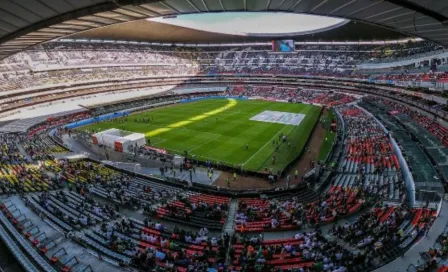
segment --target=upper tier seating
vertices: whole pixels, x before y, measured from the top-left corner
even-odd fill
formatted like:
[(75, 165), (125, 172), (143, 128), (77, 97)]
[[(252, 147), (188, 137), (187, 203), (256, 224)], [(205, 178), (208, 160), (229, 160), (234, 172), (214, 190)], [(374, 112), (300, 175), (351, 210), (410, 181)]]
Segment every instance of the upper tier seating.
[(395, 111), (409, 115), (411, 118), (425, 128), (444, 144), (448, 148), (448, 129), (436, 120), (434, 120), (423, 114), (418, 111), (406, 106), (403, 104), (386, 99), (379, 99), (379, 103), (380, 102), (385, 104), (391, 107)]
[(398, 201), (402, 201), (405, 194), (405, 184), (401, 172), (399, 163), (397, 157), (392, 148), (388, 135), (386, 135), (379, 123), (370, 115), (360, 108), (355, 106), (344, 106), (338, 109), (344, 121), (346, 130), (345, 132), (346, 138), (344, 144), (345, 146), (342, 161), (339, 165), (338, 170), (339, 174), (333, 180), (334, 185), (350, 188), (356, 190), (361, 188), (367, 193), (372, 193), (386, 199)]
[[(268, 45), (260, 48), (256, 46), (245, 48), (181, 48), (152, 47), (143, 45), (97, 43), (93, 44), (52, 42), (19, 53), (0, 62), (0, 88), (7, 96), (0, 98), (4, 102), (13, 102), (17, 100), (13, 94), (17, 94), (17, 90), (30, 90), (41, 87), (62, 86), (85, 83), (103, 82), (153, 76), (195, 75), (201, 73), (272, 73), (328, 75), (364, 78), (369, 77), (361, 74), (352, 75), (356, 67), (362, 60), (389, 58), (393, 56), (409, 56), (438, 48), (438, 46), (428, 42), (423, 42), (380, 46), (376, 45), (300, 45), (295, 53), (270, 52)], [(374, 75), (371, 77), (378, 80), (437, 81), (445, 82), (448, 78), (446, 73), (434, 73), (430, 74)], [(27, 94), (20, 99), (28, 98), (32, 100), (39, 97), (35, 94)], [(62, 90), (52, 90), (58, 93)]]

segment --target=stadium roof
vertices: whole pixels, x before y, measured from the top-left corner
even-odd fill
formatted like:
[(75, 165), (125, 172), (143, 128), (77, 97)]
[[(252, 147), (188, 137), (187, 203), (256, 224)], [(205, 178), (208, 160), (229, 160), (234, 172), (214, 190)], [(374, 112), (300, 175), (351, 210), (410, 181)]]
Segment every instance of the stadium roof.
[(382, 26), (413, 36), (418, 36), (448, 46), (448, 1), (434, 0), (163, 0), (2, 0), (0, 8), (0, 58), (10, 55), (33, 45), (83, 31), (115, 24), (153, 17), (168, 16), (193, 13), (206, 12), (241, 11), (277, 11), (335, 16)]
[(329, 26), (330, 30), (318, 31), (312, 31), (312, 33), (290, 33), (257, 35), (253, 33), (244, 35), (221, 33), (217, 33), (217, 31), (210, 32), (203, 30), (189, 27), (163, 23), (163, 20), (159, 21), (149, 21), (145, 19), (125, 23), (112, 25), (75, 34), (69, 37), (71, 39), (111, 40), (140, 41), (170, 43), (195, 43), (199, 44), (208, 43), (227, 43), (250, 42), (260, 42), (283, 38), (288, 39), (293, 39), (297, 41), (361, 41), (384, 40), (397, 40), (410, 37), (382, 27), (351, 21), (347, 23), (339, 24), (334, 28)]

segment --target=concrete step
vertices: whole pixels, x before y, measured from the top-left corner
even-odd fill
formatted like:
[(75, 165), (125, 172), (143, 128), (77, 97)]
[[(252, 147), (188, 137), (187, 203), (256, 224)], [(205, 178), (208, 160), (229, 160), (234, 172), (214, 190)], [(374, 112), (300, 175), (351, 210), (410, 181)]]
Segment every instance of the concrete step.
[(226, 222), (224, 226), (223, 231), (226, 233), (233, 234), (234, 230), (234, 222), (238, 206), (238, 200), (236, 199), (232, 199), (230, 203), (228, 213)]

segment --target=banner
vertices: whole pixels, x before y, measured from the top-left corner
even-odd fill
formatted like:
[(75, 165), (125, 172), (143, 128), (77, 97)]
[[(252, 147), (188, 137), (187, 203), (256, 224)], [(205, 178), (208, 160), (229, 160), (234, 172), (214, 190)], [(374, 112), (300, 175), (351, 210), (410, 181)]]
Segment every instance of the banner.
[(114, 147), (115, 151), (120, 152), (122, 153), (123, 151), (123, 144), (121, 142), (117, 141), (114, 142)]
[(145, 145), (144, 148), (145, 150), (149, 151), (153, 151), (160, 154), (168, 154), (168, 152), (164, 149), (151, 146), (149, 146)]

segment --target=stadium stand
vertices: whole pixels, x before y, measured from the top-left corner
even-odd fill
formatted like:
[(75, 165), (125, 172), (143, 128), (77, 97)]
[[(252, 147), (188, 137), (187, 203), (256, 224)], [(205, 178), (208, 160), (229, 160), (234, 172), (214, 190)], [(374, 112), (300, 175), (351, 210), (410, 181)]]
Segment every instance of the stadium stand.
[[(416, 187), (422, 190), (433, 191), (443, 191), (444, 184), (439, 181), (446, 179), (447, 175), (444, 165), (446, 162), (446, 149), (441, 139), (436, 138), (431, 131), (432, 129), (425, 124), (420, 122), (421, 118), (418, 113), (411, 110), (401, 111), (402, 106), (386, 100), (376, 100), (370, 99), (369, 102), (374, 104), (367, 105), (368, 109), (372, 112), (378, 115), (383, 122), (388, 125), (405, 153), (408, 163), (411, 167), (411, 171), (414, 177)], [(439, 167), (435, 167), (432, 165), (438, 165)]]
[[(412, 43), (389, 45), (344, 45), (314, 44), (297, 46), (294, 53), (271, 53), (261, 46), (191, 48), (76, 42), (49, 42), (0, 61), (0, 110), (4, 113), (23, 108), (59, 100), (114, 92), (119, 97), (127, 91), (170, 85), (198, 90), (201, 85), (222, 87), (218, 91), (177, 93), (173, 90), (153, 89), (143, 96), (95, 105), (81, 109), (9, 122), (0, 127), (0, 191), (1, 196), (0, 237), (26, 271), (119, 271), (123, 266), (127, 269), (175, 271), (372, 271), (400, 257), (426, 235), (437, 217), (448, 172), (448, 130), (443, 120), (447, 110), (441, 102), (427, 105), (442, 117), (438, 119), (407, 103), (397, 102), (413, 98), (403, 86), (392, 91), (389, 81), (401, 84), (417, 84), (442, 87), (448, 84), (448, 73), (443, 71), (446, 61), (438, 66), (440, 71), (428, 71), (423, 67), (388, 66), (385, 73), (376, 73), (373, 64), (400, 62), (444, 53), (438, 45), (424, 41)], [(97, 160), (63, 158), (70, 150), (54, 137), (70, 132), (64, 125), (107, 114), (128, 110), (134, 111), (173, 104), (181, 100), (205, 97), (211, 95), (238, 96), (256, 99), (321, 105), (333, 109), (338, 117), (338, 146), (342, 151), (330, 164), (318, 165), (330, 174), (320, 184), (302, 183), (290, 192), (283, 189), (238, 193), (222, 188), (190, 184), (171, 178), (160, 179), (109, 166)], [(424, 271), (446, 271), (446, 265), (439, 260), (446, 255), (446, 235), (442, 235), (438, 246), (422, 254)], [(426, 190), (437, 191), (436, 197), (430, 199), (418, 193)], [(408, 165), (415, 182), (406, 179)], [(379, 99), (378, 94), (389, 98), (393, 92), (396, 99)], [(146, 154), (142, 148), (134, 156)]]

